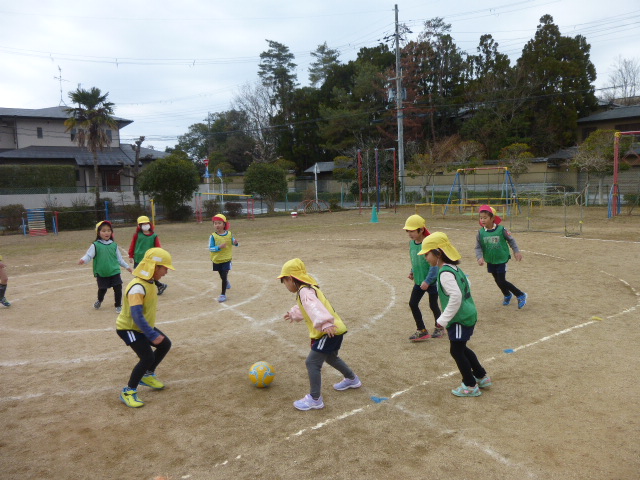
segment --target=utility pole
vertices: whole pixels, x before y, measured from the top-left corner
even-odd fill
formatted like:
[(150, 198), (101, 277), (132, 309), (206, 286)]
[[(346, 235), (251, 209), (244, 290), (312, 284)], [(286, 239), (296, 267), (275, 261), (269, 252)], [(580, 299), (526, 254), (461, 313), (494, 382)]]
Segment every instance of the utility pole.
[(405, 179), (404, 164), (404, 150), (403, 117), (403, 107), (402, 78), (402, 73), (400, 67), (400, 39), (398, 19), (398, 6), (396, 3), (395, 8), (395, 31), (396, 53), (396, 103), (398, 136), (397, 141), (398, 163), (400, 187), (400, 204), (405, 204), (405, 198), (404, 183)]
[(137, 184), (139, 171), (139, 165), (140, 151), (141, 145), (144, 141), (145, 137), (140, 135), (139, 139), (134, 142), (131, 146), (135, 153), (135, 159), (133, 173), (133, 190), (135, 202), (136, 206), (140, 206), (140, 196), (138, 186)]

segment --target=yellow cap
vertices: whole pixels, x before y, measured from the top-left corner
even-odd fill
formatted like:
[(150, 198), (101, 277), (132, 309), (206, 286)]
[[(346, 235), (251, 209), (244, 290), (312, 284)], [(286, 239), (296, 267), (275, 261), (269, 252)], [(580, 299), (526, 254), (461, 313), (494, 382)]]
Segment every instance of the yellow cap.
[(453, 246), (445, 233), (441, 232), (434, 232), (425, 238), (422, 243), (422, 247), (418, 255), (427, 254), (430, 250), (441, 249), (449, 259), (453, 261), (459, 260), (461, 256), (457, 249)]
[(405, 230), (416, 230), (420, 228), (426, 228), (426, 222), (424, 218), (419, 215), (415, 214), (408, 217), (403, 228)]
[(318, 282), (311, 276), (307, 273), (305, 265), (300, 258), (296, 258), (286, 262), (282, 267), (281, 274), (277, 277), (278, 279), (289, 276), (293, 277), (302, 282), (307, 284), (314, 285), (318, 285)]
[(212, 217), (212, 221), (217, 221), (215, 220), (223, 221), (226, 225), (227, 221), (226, 216), (222, 214), (217, 214)]
[(134, 275), (143, 279), (147, 280), (153, 277), (156, 265), (164, 266), (174, 271), (175, 269), (172, 264), (172, 256), (164, 249), (155, 247), (147, 250), (143, 259), (138, 265), (133, 272)]
[(151, 223), (149, 218), (146, 216), (139, 216), (137, 220), (137, 224)]
[(106, 220), (102, 220), (104, 221), (99, 221), (96, 225), (96, 233), (98, 233), (100, 229), (101, 225), (106, 224), (104, 223), (108, 224), (113, 230), (111, 222), (110, 222)]

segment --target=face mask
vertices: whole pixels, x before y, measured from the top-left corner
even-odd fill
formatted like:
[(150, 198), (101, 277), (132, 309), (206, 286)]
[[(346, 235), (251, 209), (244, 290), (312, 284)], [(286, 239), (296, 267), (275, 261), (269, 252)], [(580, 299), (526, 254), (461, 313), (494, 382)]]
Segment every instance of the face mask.
[(150, 230), (150, 228), (151, 228), (149, 224), (144, 224), (144, 226), (143, 224), (141, 228), (142, 230), (142, 231), (146, 232)]

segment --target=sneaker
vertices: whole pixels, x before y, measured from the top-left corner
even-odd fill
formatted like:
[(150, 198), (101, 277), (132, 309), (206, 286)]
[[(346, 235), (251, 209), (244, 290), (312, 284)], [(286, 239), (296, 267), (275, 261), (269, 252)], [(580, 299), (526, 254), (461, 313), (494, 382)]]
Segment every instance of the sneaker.
[(155, 390), (160, 390), (166, 387), (165, 386), (164, 383), (157, 379), (155, 373), (149, 374), (144, 375), (140, 381), (140, 385), (146, 386), (151, 388)]
[(431, 336), (427, 330), (417, 330), (413, 335), (408, 338), (412, 341), (415, 342), (423, 341), (428, 339), (432, 337)]
[(120, 306), (115, 308), (116, 313), (120, 314), (122, 311), (122, 307)]
[(459, 397), (476, 397), (481, 395), (481, 392), (477, 383), (474, 387), (469, 387), (462, 383), (460, 387), (452, 390), (452, 394)]
[(227, 281), (226, 289), (231, 289), (231, 285), (229, 281)]
[(524, 292), (521, 296), (517, 297), (518, 301), (518, 309), (522, 309), (526, 304), (528, 295), (525, 293)]
[(138, 408), (143, 406), (144, 402), (139, 399), (137, 395), (137, 390), (132, 389), (128, 387), (125, 387), (120, 395), (121, 401), (127, 406), (133, 408)]
[(433, 331), (431, 335), (431, 338), (440, 338), (445, 335), (444, 334), (445, 331), (443, 327), (436, 327)]
[(293, 402), (294, 407), (299, 410), (305, 411), (313, 409), (320, 409), (324, 408), (324, 405), (322, 396), (319, 397), (318, 400), (314, 400), (308, 393), (306, 396), (301, 399)]
[(362, 384), (357, 374), (354, 379), (345, 378), (340, 382), (333, 385), (333, 389), (340, 391), (346, 390), (352, 388), (359, 388)]
[(514, 295), (510, 293), (509, 295), (505, 296), (502, 304), (503, 306), (507, 306), (509, 305), (511, 300), (513, 296)]
[(0, 298), (0, 304), (1, 304), (6, 307), (10, 307), (11, 305), (11, 303), (5, 298), (7, 297), (4, 297)]
[(162, 295), (165, 291), (169, 285), (161, 283), (158, 287), (157, 295)]
[(93, 306), (95, 309), (99, 309), (101, 305), (102, 302), (98, 300), (99, 301), (96, 301), (93, 305)]
[(480, 378), (475, 378), (478, 386), (481, 389), (488, 388), (492, 386), (492, 382), (491, 378), (487, 375), (486, 374), (483, 378), (479, 379)]
[(226, 295), (220, 295), (218, 298), (218, 302), (221, 303), (226, 301), (227, 299)]

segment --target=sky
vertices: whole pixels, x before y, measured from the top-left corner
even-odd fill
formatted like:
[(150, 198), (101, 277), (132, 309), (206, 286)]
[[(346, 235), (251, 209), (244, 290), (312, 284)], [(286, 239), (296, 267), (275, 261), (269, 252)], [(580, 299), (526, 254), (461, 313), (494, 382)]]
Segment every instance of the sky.
[(596, 89), (606, 87), (618, 59), (640, 59), (636, 43), (640, 33), (640, 3), (636, 0), (619, 0), (609, 3), (592, 0), (446, 0), (399, 0), (395, 3), (377, 0), (321, 0), (238, 1), (186, 0), (177, 1), (112, 0), (108, 2), (57, 0), (0, 0), (0, 107), (37, 109), (70, 104), (68, 94), (79, 86), (86, 89), (97, 86), (115, 105), (115, 116), (134, 121), (121, 131), (121, 143), (129, 144), (143, 134), (147, 139), (142, 146), (163, 150), (176, 144), (179, 136), (188, 132), (190, 125), (204, 121), (210, 113), (229, 110), (243, 85), (257, 83), (259, 55), (268, 49), (267, 39), (285, 44), (295, 56), (299, 85), (308, 85), (308, 67), (313, 58), (310, 53), (325, 41), (330, 48), (339, 50), (341, 63), (353, 60), (362, 47), (373, 47), (393, 35), (395, 18), (394, 5), (398, 5), (398, 21), (410, 27), (409, 39), (415, 39), (428, 19), (439, 17), (451, 25), (451, 34), (459, 49), (474, 55), (481, 35), (490, 33), (514, 64), (528, 40), (534, 36), (540, 17), (549, 13), (564, 36), (584, 35), (591, 46), (591, 60), (597, 71)]

